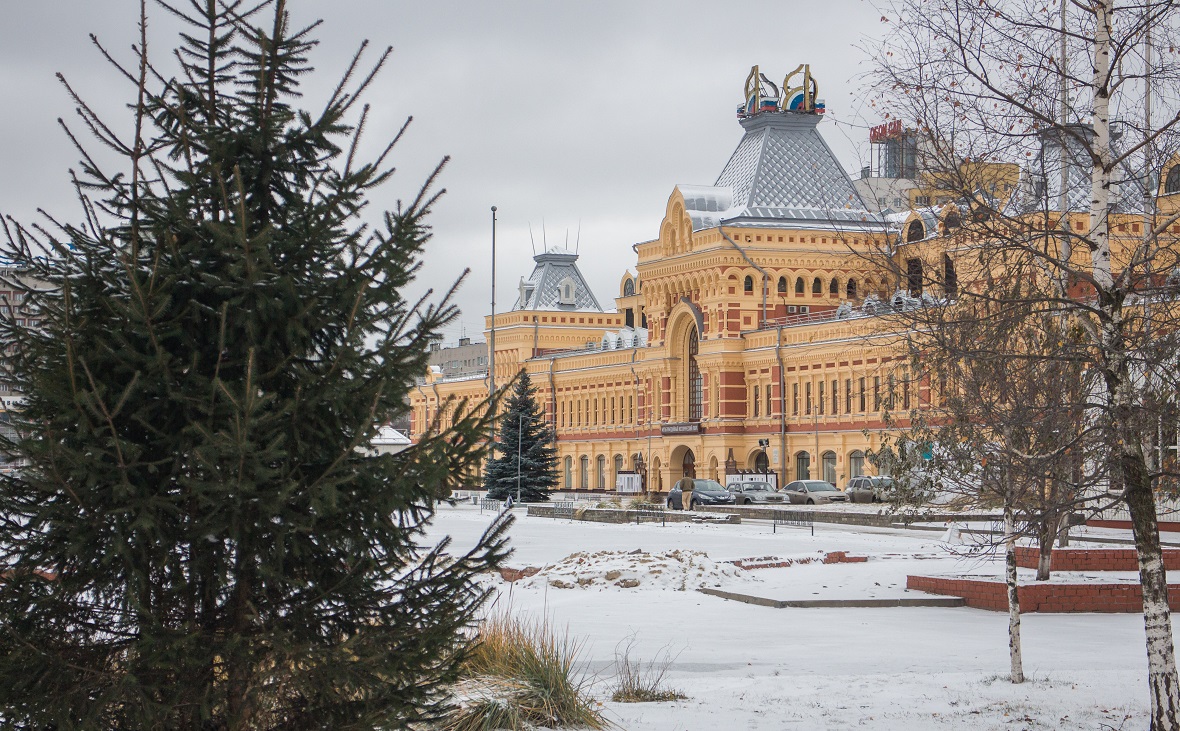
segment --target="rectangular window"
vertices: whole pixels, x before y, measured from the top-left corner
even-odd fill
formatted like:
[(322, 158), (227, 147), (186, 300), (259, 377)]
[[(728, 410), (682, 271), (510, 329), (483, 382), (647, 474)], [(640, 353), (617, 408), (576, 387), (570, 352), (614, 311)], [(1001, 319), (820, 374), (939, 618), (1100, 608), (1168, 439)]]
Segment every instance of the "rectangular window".
[(908, 370), (903, 370), (902, 375), (902, 385), (901, 383), (903, 398), (903, 408), (908, 411), (911, 407), (911, 390)]
[(761, 403), (760, 398), (760, 387), (756, 384), (753, 388), (753, 400), (752, 398), (753, 406), (753, 416), (756, 418), (760, 416), (760, 407)]
[(845, 379), (845, 414), (851, 413), (852, 409), (852, 379)]
[(859, 413), (865, 413), (867, 409), (866, 398), (866, 380), (863, 376), (858, 379), (859, 399)]
[(630, 422), (633, 423), (635, 422), (634, 396), (629, 396), (629, 408)]
[(880, 385), (881, 387), (881, 380), (879, 376), (873, 376), (873, 403), (874, 405), (873, 410), (878, 413), (881, 409), (882, 403)]
[(831, 412), (834, 416), (839, 413), (838, 388), (838, 380), (831, 380)]
[(812, 383), (809, 382), (805, 384), (805, 414), (810, 415), (812, 412)]
[(765, 389), (766, 406), (765, 413), (767, 417), (772, 416), (773, 412), (772, 405), (772, 390), (770, 384), (766, 384)]
[(825, 414), (825, 382), (821, 380), (818, 384), (818, 414)]
[(886, 407), (890, 410), (894, 409), (896, 405), (896, 389), (897, 387), (895, 375), (891, 372), (888, 377), (888, 388), (886, 397), (887, 399)]
[(793, 401), (793, 406), (792, 413), (797, 416), (799, 413), (799, 383), (792, 383)]

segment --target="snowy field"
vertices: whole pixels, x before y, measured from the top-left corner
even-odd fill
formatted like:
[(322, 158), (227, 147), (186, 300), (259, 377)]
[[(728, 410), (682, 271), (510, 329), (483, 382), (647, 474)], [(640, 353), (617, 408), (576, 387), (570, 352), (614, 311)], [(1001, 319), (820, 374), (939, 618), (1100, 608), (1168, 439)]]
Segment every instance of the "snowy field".
[[(499, 602), (527, 615), (544, 615), (582, 642), (581, 658), (612, 721), (622, 729), (661, 731), (776, 729), (1133, 729), (1146, 728), (1146, 694), (1143, 623), (1140, 615), (1030, 614), (1022, 618), (1026, 683), (1015, 687), (1007, 681), (1007, 614), (964, 608), (894, 608), (776, 609), (729, 601), (694, 591), (697, 584), (774, 599), (843, 599), (927, 596), (904, 588), (907, 573), (1001, 575), (1000, 561), (953, 556), (937, 534), (817, 524), (814, 538), (807, 529), (788, 528), (772, 534), (770, 524), (714, 525), (614, 525), (525, 517), (521, 509), (511, 533), (514, 550), (509, 566), (542, 568), (540, 575), (511, 584), (497, 580)], [(673, 659), (666, 683), (689, 700), (657, 704), (617, 704), (609, 701), (616, 648), (634, 638), (633, 655), (646, 661), (666, 652)], [(428, 536), (433, 541), (450, 534), (457, 550), (472, 544), (492, 518), (471, 506), (442, 506)], [(770, 557), (797, 562), (786, 568), (736, 571), (726, 561)], [(825, 565), (818, 562), (831, 550), (870, 558), (867, 563)]]

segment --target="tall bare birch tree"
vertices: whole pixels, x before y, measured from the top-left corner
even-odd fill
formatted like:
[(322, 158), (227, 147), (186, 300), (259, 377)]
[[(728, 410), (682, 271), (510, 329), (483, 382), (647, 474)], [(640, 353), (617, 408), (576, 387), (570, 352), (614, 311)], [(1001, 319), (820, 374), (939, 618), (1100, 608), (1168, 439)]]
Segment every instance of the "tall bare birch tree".
[[(1174, 478), (1157, 437), (1164, 414), (1152, 408), (1175, 403), (1176, 270), (1180, 177), (1174, 186), (1164, 182), (1176, 162), (1180, 59), (1177, 55), (1178, 7), (1173, 0), (1071, 0), (1060, 4), (1022, 0), (896, 0), (882, 14), (891, 31), (875, 49), (871, 75), (877, 108), (916, 127), (924, 142), (919, 164), (935, 200), (955, 201), (965, 243), (947, 254), (960, 268), (968, 262), (994, 277), (1035, 276), (1056, 284), (1034, 301), (1055, 308), (1080, 337), (1074, 348), (1094, 386), (1085, 393), (1084, 424), (1100, 433), (1084, 456), (1088, 465), (1106, 466), (1131, 515), (1140, 570), (1147, 649), (1151, 728), (1159, 731), (1180, 729), (1180, 699), (1165, 573), (1161, 558), (1155, 498)], [(919, 240), (939, 237), (948, 224), (944, 210), (926, 212), (939, 226), (917, 230)], [(989, 297), (986, 279), (979, 288), (962, 287), (961, 297)], [(939, 278), (915, 265), (919, 280)], [(894, 263), (910, 258), (892, 251)]]

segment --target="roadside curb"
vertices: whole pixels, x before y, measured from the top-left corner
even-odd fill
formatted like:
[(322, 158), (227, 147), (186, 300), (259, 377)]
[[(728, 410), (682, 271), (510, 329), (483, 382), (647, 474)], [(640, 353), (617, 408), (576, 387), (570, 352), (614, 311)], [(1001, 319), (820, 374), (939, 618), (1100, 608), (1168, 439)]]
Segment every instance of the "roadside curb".
[(876, 608), (899, 607), (966, 607), (966, 600), (960, 597), (931, 597), (886, 599), (776, 600), (762, 597), (707, 588), (699, 588), (699, 592), (724, 599), (755, 605), (776, 608)]

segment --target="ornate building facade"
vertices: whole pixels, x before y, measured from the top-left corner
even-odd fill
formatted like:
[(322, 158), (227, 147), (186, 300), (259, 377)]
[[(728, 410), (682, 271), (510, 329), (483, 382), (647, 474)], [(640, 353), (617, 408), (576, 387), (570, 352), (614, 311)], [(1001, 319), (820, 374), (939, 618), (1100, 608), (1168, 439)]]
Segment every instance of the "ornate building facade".
[[(780, 484), (807, 476), (843, 486), (849, 478), (874, 471), (866, 458), (888, 428), (906, 428), (904, 419), (887, 423), (885, 413), (902, 414), (931, 402), (930, 384), (915, 376), (874, 323), (884, 300), (920, 296), (923, 283), (952, 296), (957, 285), (954, 238), (948, 235), (959, 214), (952, 204), (894, 213), (866, 203), (822, 137), (823, 106), (806, 66), (797, 87), (789, 74), (778, 97), (768, 97), (755, 66), (737, 115), (744, 134), (713, 185), (677, 185), (672, 189), (654, 239), (634, 244), (635, 266), (621, 275), (613, 312), (602, 308), (578, 270), (576, 254), (555, 248), (536, 256), (533, 275), (521, 280), (519, 297), (511, 311), (496, 314), (495, 382), (501, 388), (522, 369), (528, 371), (556, 431), (564, 489), (613, 489), (618, 471), (640, 471), (648, 491), (665, 492), (684, 474), (723, 480), (727, 467), (777, 475)], [(445, 423), (448, 399), (484, 399), (490, 386), (486, 374), (451, 379), (433, 371), (411, 401), (411, 434), (415, 438), (438, 419)], [(999, 196), (1013, 194), (1021, 173), (1014, 166), (998, 166)], [(875, 267), (873, 254), (893, 250), (903, 266)], [(885, 271), (910, 273), (900, 282)]]

